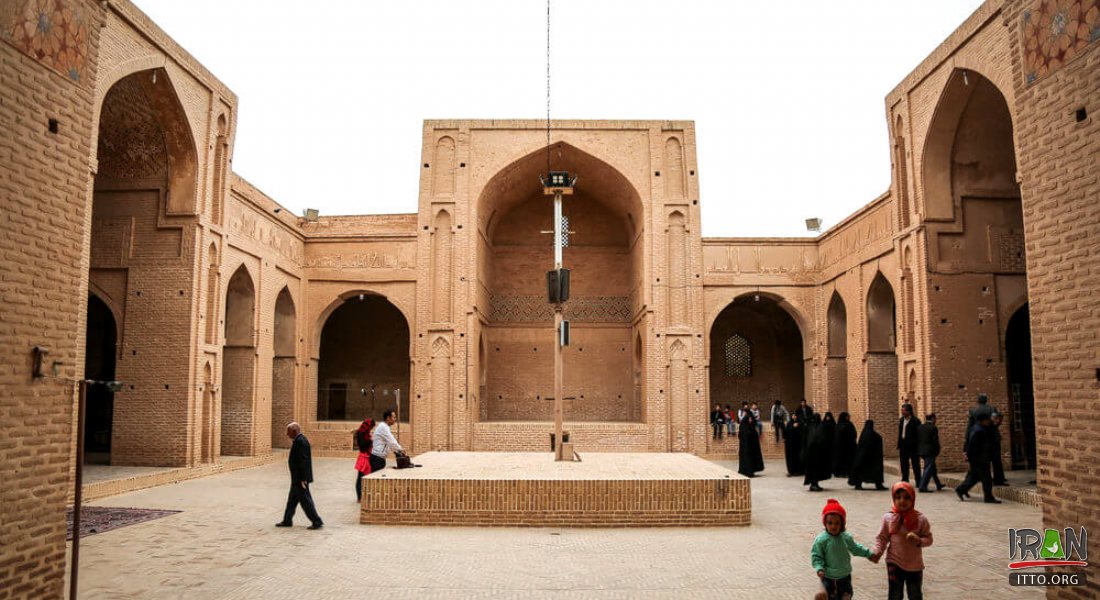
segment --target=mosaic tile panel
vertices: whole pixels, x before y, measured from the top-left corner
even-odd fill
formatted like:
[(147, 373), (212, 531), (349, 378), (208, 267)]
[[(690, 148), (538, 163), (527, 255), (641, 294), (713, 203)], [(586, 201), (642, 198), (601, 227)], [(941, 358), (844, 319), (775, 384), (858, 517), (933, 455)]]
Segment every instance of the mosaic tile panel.
[(75, 82), (85, 82), (90, 40), (89, 29), (90, 16), (86, 12), (82, 2), (75, 0), (27, 0), (19, 4), (14, 2), (5, 10), (0, 10), (0, 37), (24, 53)]
[(1100, 0), (1041, 0), (1036, 8), (1025, 12), (1023, 18), (1024, 73), (1028, 85), (1059, 69), (1091, 43), (1100, 38)]

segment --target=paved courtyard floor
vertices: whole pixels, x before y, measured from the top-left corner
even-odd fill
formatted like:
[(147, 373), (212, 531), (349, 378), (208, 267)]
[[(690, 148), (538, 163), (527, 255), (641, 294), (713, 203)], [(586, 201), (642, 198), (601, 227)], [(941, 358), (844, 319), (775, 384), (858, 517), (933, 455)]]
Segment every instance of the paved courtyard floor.
[[(318, 531), (306, 531), (307, 520), (299, 513), (294, 529), (277, 529), (289, 485), (286, 465), (280, 462), (102, 499), (92, 505), (182, 510), (178, 514), (84, 538), (81, 545), (80, 598), (218, 598), (237, 599), (368, 598), (701, 598), (806, 599), (819, 588), (809, 562), (809, 546), (820, 529), (820, 511), (827, 497), (838, 497), (848, 510), (850, 530), (859, 542), (870, 544), (889, 502), (887, 492), (855, 491), (837, 481), (826, 482), (824, 493), (808, 493), (796, 479), (783, 476), (782, 462), (769, 460), (764, 475), (753, 480), (753, 524), (748, 527), (656, 529), (547, 529), (365, 526), (359, 524), (351, 459), (315, 459), (313, 493), (326, 527)], [(1007, 527), (1040, 527), (1039, 509), (1009, 502), (999, 505), (960, 503), (951, 491), (919, 496), (917, 505), (931, 520), (936, 543), (925, 551), (925, 593), (928, 598), (1042, 598), (1041, 590), (1008, 587)], [(856, 598), (886, 598), (885, 565), (853, 558)]]

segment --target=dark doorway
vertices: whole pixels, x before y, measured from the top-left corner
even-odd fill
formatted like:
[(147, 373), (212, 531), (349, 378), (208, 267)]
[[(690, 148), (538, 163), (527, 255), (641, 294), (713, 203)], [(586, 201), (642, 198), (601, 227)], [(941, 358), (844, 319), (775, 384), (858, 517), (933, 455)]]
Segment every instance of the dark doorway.
[(350, 296), (325, 320), (321, 335), (318, 371), (317, 419), (321, 421), (359, 420), (368, 417), (380, 420), (386, 410), (395, 409), (400, 395), (400, 421), (408, 422), (410, 415), (410, 336), (407, 321), (399, 309), (382, 296), (365, 293)]
[(1036, 465), (1036, 446), (1030, 334), (1028, 306), (1026, 304), (1013, 314), (1009, 321), (1006, 333), (1005, 344), (1007, 369), (1008, 397), (1011, 404), (1011, 444), (1013, 469), (1034, 469)]
[(796, 322), (776, 299), (758, 294), (736, 298), (719, 314), (711, 328), (710, 351), (711, 355), (710, 374), (711, 396), (708, 406), (719, 404), (739, 407), (742, 402), (756, 402), (765, 413), (772, 405), (774, 400), (779, 400), (790, 410), (794, 410), (800, 399), (807, 396), (805, 385), (802, 334)]
[(334, 420), (344, 420), (346, 417), (347, 385), (342, 383), (330, 383), (328, 389), (328, 418)]
[[(110, 381), (115, 379), (117, 330), (116, 321), (109, 307), (95, 295), (89, 295), (84, 378), (100, 381)], [(101, 384), (87, 387), (84, 447), (86, 463), (110, 464), (113, 409), (113, 393)]]

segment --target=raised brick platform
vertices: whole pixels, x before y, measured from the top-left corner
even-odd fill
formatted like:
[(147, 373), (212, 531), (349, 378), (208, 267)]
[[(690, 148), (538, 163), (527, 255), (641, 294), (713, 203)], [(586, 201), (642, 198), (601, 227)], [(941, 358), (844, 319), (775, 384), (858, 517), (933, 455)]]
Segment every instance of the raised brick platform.
[(582, 462), (554, 462), (552, 453), (432, 452), (416, 456), (414, 461), (423, 467), (403, 470), (387, 469), (364, 478), (361, 524), (481, 526), (634, 527), (750, 525), (751, 518), (750, 481), (735, 472), (689, 454), (634, 453), (584, 453)]

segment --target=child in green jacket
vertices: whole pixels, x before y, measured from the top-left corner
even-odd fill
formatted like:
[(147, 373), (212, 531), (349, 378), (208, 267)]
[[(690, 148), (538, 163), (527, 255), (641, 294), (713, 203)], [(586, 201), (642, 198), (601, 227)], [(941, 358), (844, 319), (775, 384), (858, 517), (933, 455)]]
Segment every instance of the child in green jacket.
[(816, 537), (811, 550), (811, 563), (822, 583), (824, 591), (817, 594), (817, 600), (846, 600), (852, 598), (854, 593), (851, 581), (851, 554), (868, 558), (874, 563), (879, 559), (866, 547), (856, 542), (852, 536), (845, 531), (846, 511), (836, 499), (828, 499), (822, 513), (822, 518), (825, 529)]

